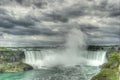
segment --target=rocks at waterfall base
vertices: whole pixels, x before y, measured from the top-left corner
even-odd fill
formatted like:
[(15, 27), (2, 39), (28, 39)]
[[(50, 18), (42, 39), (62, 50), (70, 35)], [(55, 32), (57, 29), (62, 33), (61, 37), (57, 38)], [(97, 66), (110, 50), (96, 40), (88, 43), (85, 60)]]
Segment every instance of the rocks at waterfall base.
[(25, 57), (24, 52), (23, 51), (15, 50), (16, 51), (11, 50), (3, 49), (5, 50), (1, 49), (3, 50), (0, 49), (0, 73), (9, 72), (17, 72), (31, 70), (33, 69), (32, 66), (29, 65), (22, 62)]

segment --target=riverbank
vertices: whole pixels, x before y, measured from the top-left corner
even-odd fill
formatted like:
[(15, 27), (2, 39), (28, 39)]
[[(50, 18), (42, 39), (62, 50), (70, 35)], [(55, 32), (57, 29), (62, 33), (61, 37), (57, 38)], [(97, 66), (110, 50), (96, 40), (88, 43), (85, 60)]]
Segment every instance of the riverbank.
[(108, 61), (101, 66), (101, 71), (95, 76), (90, 80), (119, 80), (119, 70), (118, 70), (120, 63), (120, 52), (119, 54), (120, 51), (118, 50), (114, 50), (116, 49), (112, 50), (112, 51), (108, 56), (107, 54), (108, 58)]

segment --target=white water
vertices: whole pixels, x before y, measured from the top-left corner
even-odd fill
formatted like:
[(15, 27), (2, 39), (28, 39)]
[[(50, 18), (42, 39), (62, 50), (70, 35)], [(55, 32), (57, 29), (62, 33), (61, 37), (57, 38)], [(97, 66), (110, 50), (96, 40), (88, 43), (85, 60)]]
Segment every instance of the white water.
[(86, 42), (86, 38), (85, 33), (84, 35), (82, 31), (76, 29), (72, 29), (69, 33), (66, 39), (67, 39), (67, 43), (65, 45), (65, 49), (63, 50), (50, 50), (34, 51), (25, 51), (25, 63), (26, 63), (34, 67), (35, 68), (41, 68), (59, 66), (73, 66), (82, 64), (94, 66), (98, 66), (102, 64), (103, 62), (104, 64), (106, 52), (104, 51), (90, 52), (86, 51), (86, 47), (85, 47), (86, 45), (85, 40)]
[(98, 66), (103, 64), (106, 60), (106, 51), (90, 51), (86, 53), (85, 52), (84, 56), (87, 60), (87, 65), (94, 66)]

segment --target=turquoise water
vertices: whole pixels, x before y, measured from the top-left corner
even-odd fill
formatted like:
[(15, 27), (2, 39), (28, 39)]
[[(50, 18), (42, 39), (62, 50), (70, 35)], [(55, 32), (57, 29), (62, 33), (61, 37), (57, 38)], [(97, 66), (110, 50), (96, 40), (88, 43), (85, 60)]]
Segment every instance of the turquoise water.
[(21, 72), (17, 73), (1, 73), (0, 76), (0, 80), (19, 80), (23, 78), (25, 73), (26, 72)]
[(45, 69), (33, 70), (24, 72), (14, 73), (6, 73), (0, 74), (0, 80), (90, 80), (91, 77), (97, 73), (98, 73), (99, 69), (98, 67), (82, 66), (77, 66), (75, 67), (68, 67), (70, 68), (66, 67), (68, 68), (62, 67), (60, 68), (56, 67), (49, 69)]

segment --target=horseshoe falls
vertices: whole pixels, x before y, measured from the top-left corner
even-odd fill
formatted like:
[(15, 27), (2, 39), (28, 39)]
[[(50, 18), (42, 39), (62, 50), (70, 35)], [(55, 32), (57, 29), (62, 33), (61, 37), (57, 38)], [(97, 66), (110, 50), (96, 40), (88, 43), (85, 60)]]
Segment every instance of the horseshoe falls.
[[(68, 66), (72, 65), (70, 66), (79, 65), (83, 65), (94, 66), (98, 66), (103, 64), (106, 60), (106, 51), (90, 51), (86, 53), (83, 54), (85, 55), (81, 55), (80, 58), (81, 59), (78, 59), (79, 57), (73, 55), (74, 60), (73, 58), (73, 60), (69, 58), (72, 58), (66, 55), (60, 54), (62, 55), (53, 52), (50, 50), (44, 50), (42, 51), (25, 51), (25, 57), (26, 55), (25, 63), (26, 63), (34, 67), (35, 68), (39, 68), (37, 69), (42, 68), (50, 67), (61, 66), (59, 65), (64, 66)], [(73, 61), (77, 61), (75, 60), (80, 60), (78, 64), (78, 61), (77, 63)], [(64, 61), (67, 60), (69, 61)], [(59, 61), (60, 60), (62, 61)]]

